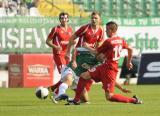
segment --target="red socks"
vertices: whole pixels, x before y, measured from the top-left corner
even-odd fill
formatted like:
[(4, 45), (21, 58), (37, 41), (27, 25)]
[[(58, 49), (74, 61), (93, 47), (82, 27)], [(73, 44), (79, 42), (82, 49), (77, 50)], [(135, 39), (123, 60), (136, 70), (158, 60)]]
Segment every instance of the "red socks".
[(52, 86), (51, 87), (52, 91), (56, 91), (54, 90), (57, 89), (62, 83), (60, 80), (59, 82)]
[(80, 97), (82, 92), (83, 91), (85, 86), (88, 81), (89, 80), (86, 80), (81, 77), (80, 76), (79, 80), (76, 91), (76, 95), (75, 96), (74, 101), (79, 102), (80, 101)]
[(135, 103), (137, 101), (133, 98), (130, 98), (119, 94), (115, 94), (111, 97), (110, 101), (120, 102), (127, 103)]

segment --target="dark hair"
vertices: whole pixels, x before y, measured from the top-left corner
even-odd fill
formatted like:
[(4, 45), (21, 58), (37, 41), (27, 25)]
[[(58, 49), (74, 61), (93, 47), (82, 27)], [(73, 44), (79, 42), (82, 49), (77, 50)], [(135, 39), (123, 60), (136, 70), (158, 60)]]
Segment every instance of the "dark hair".
[(59, 15), (59, 20), (61, 17), (62, 16), (67, 15), (68, 19), (69, 18), (69, 14), (65, 12), (61, 12)]
[(91, 14), (91, 16), (95, 15), (99, 15), (101, 18), (101, 16), (100, 12), (96, 11), (93, 11)]
[(112, 21), (111, 21), (107, 23), (106, 22), (106, 27), (109, 26), (110, 30), (114, 32), (116, 32), (118, 28), (118, 26), (116, 22)]

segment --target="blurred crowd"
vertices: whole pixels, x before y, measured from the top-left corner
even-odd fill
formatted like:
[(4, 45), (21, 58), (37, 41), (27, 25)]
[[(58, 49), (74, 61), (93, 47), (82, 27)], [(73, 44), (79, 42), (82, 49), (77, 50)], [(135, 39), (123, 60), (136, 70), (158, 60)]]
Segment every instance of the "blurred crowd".
[(0, 0), (0, 16), (40, 16), (40, 15), (37, 8), (39, 1), (40, 0)]

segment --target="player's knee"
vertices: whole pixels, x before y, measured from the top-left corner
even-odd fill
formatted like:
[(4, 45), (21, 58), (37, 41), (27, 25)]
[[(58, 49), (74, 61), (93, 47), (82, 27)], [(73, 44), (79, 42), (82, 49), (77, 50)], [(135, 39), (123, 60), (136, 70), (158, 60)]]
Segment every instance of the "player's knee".
[(71, 76), (67, 76), (69, 77), (65, 78), (64, 83), (65, 83), (69, 86), (71, 86), (73, 81), (73, 78)]

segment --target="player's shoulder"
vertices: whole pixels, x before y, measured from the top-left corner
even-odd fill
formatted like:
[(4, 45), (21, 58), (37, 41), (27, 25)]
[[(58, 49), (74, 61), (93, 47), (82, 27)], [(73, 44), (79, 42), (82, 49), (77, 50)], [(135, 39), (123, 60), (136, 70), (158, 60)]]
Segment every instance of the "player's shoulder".
[(100, 30), (104, 31), (104, 29), (100, 24), (99, 28)]
[(68, 28), (72, 29), (72, 26), (70, 25), (68, 25)]
[(124, 43), (124, 39), (122, 39), (122, 38), (118, 36), (113, 36), (115, 37), (112, 37), (108, 39), (107, 38), (108, 42), (110, 42), (112, 44), (120, 44)]
[(126, 41), (123, 37), (117, 36), (117, 39), (123, 42), (127, 42)]
[(61, 27), (62, 26), (59, 25), (55, 26), (55, 28), (60, 29)]
[(88, 24), (84, 24), (80, 27), (82, 28), (86, 28), (90, 26), (90, 23), (86, 23)]
[(73, 30), (72, 25), (71, 27), (69, 24), (68, 29)]
[(59, 25), (55, 26), (52, 28), (52, 31), (56, 31), (59, 27)]

